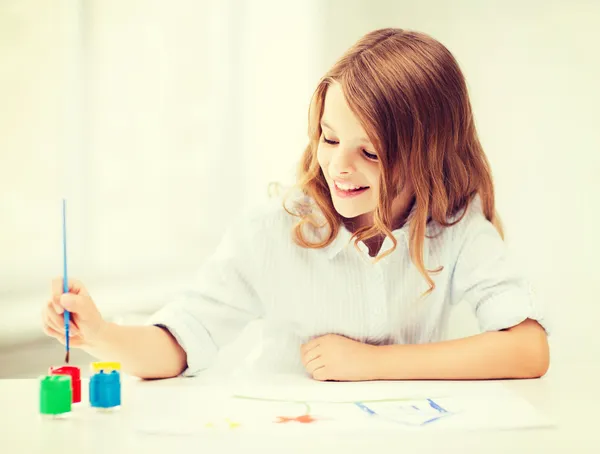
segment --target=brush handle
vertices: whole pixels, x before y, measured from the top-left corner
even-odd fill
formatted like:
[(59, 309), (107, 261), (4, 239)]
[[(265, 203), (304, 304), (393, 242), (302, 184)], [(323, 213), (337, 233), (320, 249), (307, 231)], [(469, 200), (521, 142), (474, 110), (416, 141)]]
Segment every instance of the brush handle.
[[(63, 264), (63, 293), (68, 293), (69, 291), (67, 268), (67, 246), (66, 223), (66, 201), (67, 200), (63, 199)], [(64, 310), (63, 314), (64, 318), (65, 339), (66, 345), (66, 351), (69, 352), (70, 345), (69, 342), (69, 338), (70, 314), (68, 310)]]

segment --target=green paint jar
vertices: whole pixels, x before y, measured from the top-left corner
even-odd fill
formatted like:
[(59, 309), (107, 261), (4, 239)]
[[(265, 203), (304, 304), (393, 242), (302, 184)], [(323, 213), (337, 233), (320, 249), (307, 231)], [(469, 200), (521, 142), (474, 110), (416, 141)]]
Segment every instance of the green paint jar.
[(40, 382), (40, 391), (39, 410), (42, 415), (46, 415), (53, 416), (62, 415), (71, 411), (72, 395), (71, 377), (66, 375), (50, 375), (41, 377)]

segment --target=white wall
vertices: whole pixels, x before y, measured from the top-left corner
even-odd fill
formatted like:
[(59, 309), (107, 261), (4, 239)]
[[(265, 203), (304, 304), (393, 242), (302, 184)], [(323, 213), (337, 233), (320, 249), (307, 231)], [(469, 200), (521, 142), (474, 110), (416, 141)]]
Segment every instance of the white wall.
[(84, 280), (104, 314), (114, 316), (127, 312), (156, 310), (169, 294), (181, 288), (215, 246), (235, 210), (266, 196), (270, 180), (288, 180), (305, 142), (308, 101), (320, 74), (312, 63), (316, 37), (314, 2), (300, 2), (284, 7), (271, 1), (243, 2), (235, 0), (180, 0), (173, 2), (131, 0), (73, 1), (40, 4), (34, 0), (4, 2), (0, 4), (0, 29), (4, 35), (0, 96), (4, 120), (0, 139), (2, 178), (0, 255), (0, 346), (18, 342), (40, 334), (39, 311), (47, 296), (51, 277), (62, 274), (61, 239), (61, 197), (68, 198), (69, 274)]
[(72, 136), (66, 133), (64, 124), (72, 120), (73, 92), (69, 86), (73, 81), (71, 64), (76, 46), (63, 44), (74, 42), (72, 24), (74, 12), (63, 4), (57, 5), (10, 1), (0, 4), (0, 138), (0, 292), (26, 290), (31, 280), (22, 278), (26, 273), (37, 274), (50, 271), (56, 243), (47, 239), (60, 237), (60, 208), (58, 202), (62, 188), (63, 172), (61, 164), (67, 156), (68, 149), (72, 146)]
[(238, 51), (241, 58), (241, 86), (239, 103), (241, 107), (242, 143), (244, 159), (243, 164), (246, 169), (246, 195), (250, 201), (265, 197), (267, 183), (274, 181), (285, 183), (292, 182), (297, 162), (307, 143), (307, 122), (310, 99), (322, 74), (326, 69), (320, 62), (322, 27), (320, 16), (324, 2), (317, 0), (290, 2), (280, 2), (261, 0), (252, 2), (240, 2), (245, 5), (237, 12), (245, 18), (241, 30), (241, 45)]
[[(600, 291), (595, 264), (600, 244), (596, 233), (600, 139), (597, 131), (600, 70), (597, 56), (599, 3), (591, 1), (497, 1), (329, 1), (286, 2), (285, 9), (278, 2), (168, 2), (115, 1), (89, 2), (82, 22), (94, 25), (83, 32), (84, 67), (72, 64), (79, 51), (77, 11), (26, 1), (3, 2), (0, 11), (1, 60), (0, 209), (0, 332), (30, 333), (38, 329), (34, 301), (25, 297), (19, 317), (10, 314), (23, 294), (42, 295), (48, 277), (60, 272), (59, 184), (68, 182), (72, 200), (71, 239), (74, 269), (97, 284), (102, 303), (112, 314), (146, 305), (146, 295), (119, 283), (129, 278), (148, 294), (155, 295), (151, 282), (164, 282), (166, 292), (171, 286), (164, 276), (191, 273), (228, 218), (229, 208), (264, 196), (264, 187), (270, 180), (286, 178), (304, 146), (308, 101), (318, 77), (359, 36), (376, 27), (393, 26), (426, 31), (446, 44), (459, 60), (468, 81), (480, 134), (495, 173), (499, 208), (506, 224), (507, 240), (553, 320), (555, 357), (573, 363), (600, 347), (592, 333), (600, 313), (595, 300)], [(461, 333), (472, 328), (465, 307), (458, 317)], [(75, 175), (64, 176), (63, 157), (70, 156)], [(81, 70), (83, 87), (76, 81)]]

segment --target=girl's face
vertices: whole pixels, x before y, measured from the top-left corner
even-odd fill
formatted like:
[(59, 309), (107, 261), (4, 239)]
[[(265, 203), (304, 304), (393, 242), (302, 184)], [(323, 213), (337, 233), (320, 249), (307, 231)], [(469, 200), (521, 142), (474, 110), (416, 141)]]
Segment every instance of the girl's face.
[(333, 83), (328, 88), (324, 102), (324, 109), (321, 121), (322, 132), (317, 152), (317, 158), (323, 173), (329, 186), (334, 207), (342, 217), (355, 220), (356, 228), (370, 222), (372, 213), (378, 204), (380, 172), (377, 153), (360, 123), (347, 104), (342, 90), (339, 84)]

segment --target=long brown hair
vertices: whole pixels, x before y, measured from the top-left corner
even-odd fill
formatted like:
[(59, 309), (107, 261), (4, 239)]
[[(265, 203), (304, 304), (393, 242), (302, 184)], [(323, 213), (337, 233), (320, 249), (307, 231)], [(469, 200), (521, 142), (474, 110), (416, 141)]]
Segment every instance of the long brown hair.
[(423, 33), (393, 28), (386, 28), (370, 32), (353, 45), (333, 66), (321, 80), (314, 93), (309, 111), (309, 141), (299, 165), (297, 187), (315, 202), (329, 227), (329, 235), (315, 243), (308, 239), (303, 229), (304, 225), (317, 226), (315, 212), (303, 211), (294, 214), (302, 218), (294, 228), (294, 239), (301, 247), (320, 248), (329, 245), (337, 235), (342, 222), (332, 203), (330, 191), (317, 160), (317, 149), (322, 132), (320, 126), (326, 92), (332, 81), (340, 84), (350, 108), (359, 119), (378, 153), (381, 172), (379, 203), (373, 214), (373, 225), (354, 232), (355, 244), (376, 236), (387, 235), (393, 243), (393, 247), (379, 258), (391, 253), (397, 244), (392, 232), (391, 203), (409, 181), (414, 189), (414, 205), (409, 228), (409, 247), (412, 261), (429, 284), (428, 294), (436, 287), (424, 265), (423, 248), (427, 225), (432, 221), (445, 228), (460, 221), (473, 197), (480, 196), (484, 214), (503, 236), (501, 224), (495, 212), (494, 188), (489, 164), (478, 138), (465, 80), (457, 62), (448, 49), (433, 38)]

